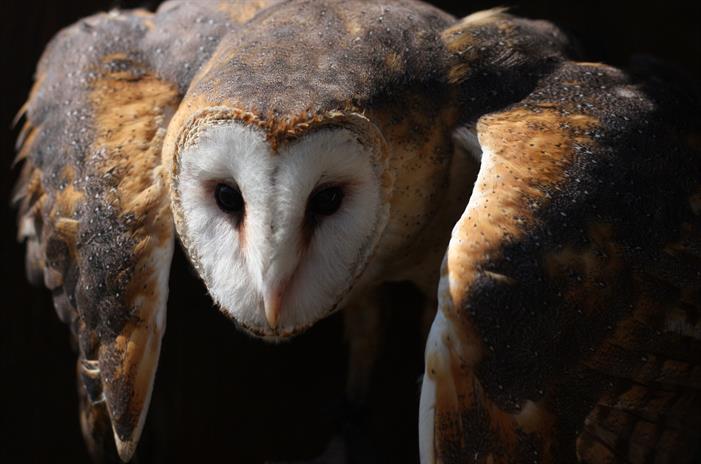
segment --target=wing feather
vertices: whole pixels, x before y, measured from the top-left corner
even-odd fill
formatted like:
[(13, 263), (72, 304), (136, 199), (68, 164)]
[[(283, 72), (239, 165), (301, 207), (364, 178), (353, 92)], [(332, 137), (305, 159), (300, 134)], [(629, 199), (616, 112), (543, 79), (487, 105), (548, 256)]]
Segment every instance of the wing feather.
[(699, 317), (701, 306), (701, 263), (697, 253), (701, 242), (698, 194), (701, 183), (701, 154), (696, 144), (701, 106), (694, 95), (631, 77), (612, 67), (561, 60), (549, 73), (540, 77), (527, 97), (479, 119), (475, 128), (483, 154), (471, 201), (454, 229), (444, 261), (439, 289), (439, 312), (428, 339), (421, 411), (422, 462), (597, 462), (663, 460), (690, 462), (697, 456), (701, 431), (701, 343)]
[(19, 238), (27, 244), (27, 275), (34, 284), (43, 283), (52, 293), (58, 316), (71, 327), (80, 353), (77, 365), (81, 402), (81, 425), (90, 450), (98, 456), (114, 448), (111, 434), (121, 459), (127, 462), (133, 454), (145, 421), (164, 331), (169, 269), (174, 245), (174, 230), (165, 175), (161, 168), (161, 150), (168, 123), (196, 71), (205, 63), (224, 34), (274, 1), (255, 2), (229, 1), (188, 2), (176, 0), (164, 3), (155, 14), (141, 10), (112, 12), (89, 17), (60, 32), (48, 46), (38, 66), (35, 84), (25, 107), (26, 120), (17, 143), (17, 161), (24, 163), (13, 197), (19, 209)]

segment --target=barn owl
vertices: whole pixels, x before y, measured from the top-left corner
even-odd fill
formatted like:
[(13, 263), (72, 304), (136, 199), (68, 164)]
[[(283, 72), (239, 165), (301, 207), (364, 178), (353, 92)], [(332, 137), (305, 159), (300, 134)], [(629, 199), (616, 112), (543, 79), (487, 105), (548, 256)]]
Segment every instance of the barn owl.
[(82, 428), (88, 444), (96, 429), (110, 423), (120, 458), (128, 462), (135, 451), (147, 411), (165, 327), (169, 269), (174, 248), (179, 241), (217, 306), (244, 331), (271, 342), (289, 339), (342, 307), (350, 320), (362, 321), (373, 308), (373, 289), (385, 281), (414, 281), (434, 314), (426, 346), (418, 429), (422, 463), (479, 462), (689, 462), (698, 451), (701, 420), (701, 124), (698, 100), (662, 72), (628, 73), (603, 64), (574, 61), (568, 39), (551, 23), (518, 18), (500, 10), (479, 11), (461, 20), (415, 0), (225, 1), (190, 2), (169, 0), (156, 11), (116, 11), (87, 18), (61, 32), (48, 47), (39, 65), (17, 150), (23, 168), (15, 196), (19, 209), (19, 239), (26, 242), (28, 277), (52, 291), (56, 311), (77, 339)]

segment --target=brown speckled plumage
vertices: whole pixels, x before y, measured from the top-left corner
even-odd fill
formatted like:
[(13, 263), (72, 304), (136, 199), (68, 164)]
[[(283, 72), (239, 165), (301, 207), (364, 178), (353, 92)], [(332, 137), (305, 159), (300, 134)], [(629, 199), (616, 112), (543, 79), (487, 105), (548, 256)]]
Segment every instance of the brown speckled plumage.
[(440, 308), (455, 330), (442, 341), (453, 357), (447, 361), (429, 350), (427, 369), (440, 385), (436, 400), (436, 457), (443, 462), (463, 462), (467, 452), (478, 462), (648, 462), (690, 462), (697, 456), (701, 421), (699, 358), (701, 351), (698, 321), (701, 269), (698, 251), (701, 221), (690, 200), (701, 178), (699, 151), (684, 142), (699, 126), (698, 105), (692, 96), (677, 95), (666, 89), (647, 90), (646, 84), (609, 67), (565, 62), (539, 84), (528, 97), (502, 111), (481, 117), (476, 130), (486, 157), (470, 205), (456, 227), (443, 269), (443, 278), (450, 281), (450, 291), (441, 296)]
[[(20, 238), (27, 240), (27, 271), (32, 282), (42, 282), (52, 291), (58, 316), (71, 326), (79, 347), (78, 376), (80, 380), (83, 430), (92, 452), (97, 453), (111, 440), (109, 424), (101, 423), (110, 417), (115, 437), (121, 440), (120, 454), (128, 460), (136, 445), (145, 415), (157, 364), (163, 330), (167, 280), (174, 237), (166, 183), (160, 167), (161, 149), (167, 123), (196, 71), (212, 52), (222, 35), (236, 26), (216, 2), (191, 3), (177, 1), (165, 3), (156, 15), (144, 11), (116, 12), (92, 16), (61, 32), (49, 45), (39, 65), (35, 85), (26, 107), (26, 136), (18, 140), (19, 159), (26, 159), (16, 192), (20, 219)], [(91, 366), (87, 376), (85, 365)]]
[(109, 446), (110, 421), (122, 459), (129, 459), (138, 439), (158, 360), (170, 257), (174, 239), (170, 186), (180, 152), (201, 127), (220, 117), (262, 128), (274, 149), (324, 125), (363, 123), (386, 148), (391, 212), (402, 219), (386, 232), (410, 245), (380, 252), (407, 255), (428, 235), (445, 249), (450, 227), (437, 230), (454, 152), (472, 151), (455, 132), (475, 132), (484, 154), (471, 199), (454, 228), (440, 273), (438, 310), (449, 326), (426, 347), (426, 377), (436, 384), (433, 428), (427, 432), (435, 462), (690, 462), (698, 453), (701, 419), (701, 104), (653, 66), (630, 74), (601, 64), (575, 62), (567, 37), (549, 23), (516, 18), (496, 9), (457, 20), (433, 7), (411, 0), (375, 2), (328, 0), (170, 2), (154, 13), (139, 10), (91, 16), (61, 32), (49, 45), (39, 65), (18, 147), (18, 161), (24, 163), (17, 189), (20, 238), (27, 241), (27, 277), (52, 291), (57, 312), (78, 340), (83, 431), (94, 455)]

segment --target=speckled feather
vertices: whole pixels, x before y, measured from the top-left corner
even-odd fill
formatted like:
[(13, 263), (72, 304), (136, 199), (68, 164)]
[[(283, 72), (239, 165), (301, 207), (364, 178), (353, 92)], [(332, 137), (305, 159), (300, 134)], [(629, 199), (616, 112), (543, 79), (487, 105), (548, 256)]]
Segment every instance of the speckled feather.
[(450, 325), (436, 346), (427, 348), (427, 373), (437, 384), (433, 451), (438, 462), (512, 462), (692, 462), (698, 455), (701, 430), (701, 334), (698, 315), (701, 308), (701, 220), (698, 207), (701, 164), (697, 135), (701, 125), (699, 98), (675, 89), (649, 72), (641, 80), (605, 65), (563, 62), (521, 102), (481, 118), (476, 125), (484, 159), (470, 204), (455, 228), (442, 270), (444, 282), (439, 308)]
[[(83, 431), (92, 453), (99, 455), (112, 438), (102, 435), (113, 428), (121, 458), (128, 460), (136, 447), (148, 404), (165, 322), (165, 302), (174, 235), (168, 197), (160, 167), (162, 143), (167, 123), (197, 70), (208, 59), (223, 34), (237, 27), (236, 21), (249, 19), (254, 13), (251, 3), (237, 9), (237, 2), (170, 2), (165, 3), (155, 15), (141, 10), (95, 15), (64, 30), (49, 44), (37, 69), (36, 83), (26, 106), (26, 125), (18, 143), (18, 160), (26, 160), (14, 197), (19, 205), (20, 238), (27, 241), (27, 272), (33, 283), (43, 282), (52, 291), (58, 316), (71, 327), (79, 346), (78, 376), (80, 380)], [(273, 2), (258, 2), (260, 7)], [(111, 418), (112, 426), (103, 422)]]

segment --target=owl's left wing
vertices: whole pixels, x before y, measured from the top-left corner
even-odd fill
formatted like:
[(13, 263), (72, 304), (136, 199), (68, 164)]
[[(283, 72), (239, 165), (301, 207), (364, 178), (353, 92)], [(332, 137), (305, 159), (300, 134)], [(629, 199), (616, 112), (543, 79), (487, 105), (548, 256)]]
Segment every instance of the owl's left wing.
[(86, 18), (60, 32), (48, 46), (38, 67), (35, 84), (25, 109), (26, 123), (18, 141), (18, 160), (24, 163), (14, 196), (19, 208), (19, 239), (27, 242), (26, 267), (29, 279), (50, 289), (58, 316), (70, 327), (79, 351), (77, 370), (81, 405), (81, 423), (86, 442), (94, 455), (110, 454), (112, 435), (121, 458), (127, 462), (134, 453), (147, 413), (165, 327), (169, 269), (174, 245), (174, 233), (167, 182), (161, 162), (161, 151), (168, 122), (198, 69), (205, 63), (224, 34), (275, 1), (214, 0), (195, 2), (172, 0), (163, 4), (156, 14), (141, 10), (115, 11)]
[(611, 67), (558, 60), (548, 74), (539, 78), (525, 99), (478, 119), (473, 131), (482, 150), (480, 170), (468, 206), (454, 229), (443, 263), (438, 293), (439, 308), (426, 349), (426, 370), (421, 397), (420, 436), (422, 463), (507, 462), (642, 462), (653, 457), (663, 462), (690, 462), (698, 450), (701, 433), (701, 145), (701, 106), (695, 96), (653, 75), (641, 82)]

